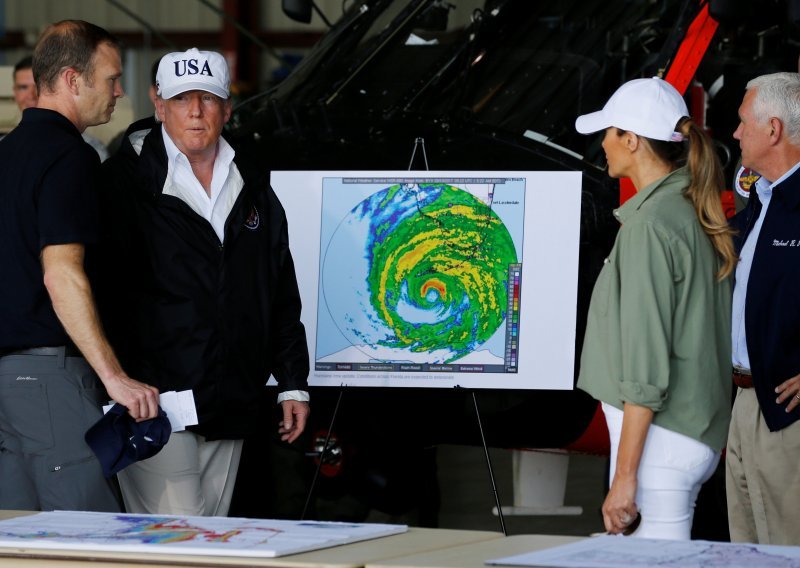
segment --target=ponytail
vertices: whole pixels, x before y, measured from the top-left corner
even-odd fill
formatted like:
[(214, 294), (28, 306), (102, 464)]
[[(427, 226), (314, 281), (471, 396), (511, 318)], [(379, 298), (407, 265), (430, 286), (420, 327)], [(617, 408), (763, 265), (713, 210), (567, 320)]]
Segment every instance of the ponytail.
[(683, 135), (685, 141), (680, 144), (647, 139), (656, 154), (676, 167), (685, 162), (690, 174), (690, 184), (685, 194), (693, 205), (700, 223), (722, 263), (716, 275), (719, 282), (732, 274), (738, 261), (732, 238), (734, 231), (729, 225), (721, 203), (721, 192), (724, 186), (724, 177), (718, 156), (708, 136), (688, 117), (684, 117), (677, 123), (676, 130)]
[(717, 277), (720, 281), (732, 274), (738, 261), (732, 238), (734, 233), (727, 220), (721, 202), (721, 192), (724, 187), (724, 177), (718, 156), (708, 136), (688, 117), (678, 123), (678, 131), (689, 140), (689, 147), (687, 164), (690, 174), (691, 182), (686, 194), (694, 206), (699, 221), (723, 264), (717, 272)]

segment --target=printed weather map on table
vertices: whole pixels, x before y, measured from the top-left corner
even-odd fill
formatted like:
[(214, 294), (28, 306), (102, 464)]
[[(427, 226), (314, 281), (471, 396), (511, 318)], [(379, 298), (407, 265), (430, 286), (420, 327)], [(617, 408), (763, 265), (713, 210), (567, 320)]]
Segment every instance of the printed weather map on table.
[(516, 372), (519, 300), (525, 194), (525, 179), (479, 179), (463, 180), (326, 178), (323, 182), (320, 275), (316, 353), (317, 368), (344, 363), (369, 363), (387, 365), (392, 370), (425, 372), (433, 365), (480, 365), (482, 369), (498, 372)]
[(0, 555), (5, 547), (53, 550), (77, 550), (92, 551), (260, 557), (272, 557), (318, 549), (405, 532), (408, 527), (399, 525), (273, 520), (233, 518), (124, 514), (108, 513), (54, 511), (0, 521)]
[(700, 540), (682, 541), (661, 539), (629, 538), (618, 536), (600, 536), (542, 550), (490, 560), (485, 563), (490, 565), (528, 567), (579, 568), (615, 568), (623, 566), (627, 568), (704, 568), (713, 567), (736, 568), (800, 568), (800, 547), (741, 543), (716, 542)]
[(310, 385), (570, 389), (573, 383), (581, 188), (579, 172), (275, 172), (271, 173), (271, 184), (286, 211), (290, 244), (302, 301), (302, 314), (311, 360)]

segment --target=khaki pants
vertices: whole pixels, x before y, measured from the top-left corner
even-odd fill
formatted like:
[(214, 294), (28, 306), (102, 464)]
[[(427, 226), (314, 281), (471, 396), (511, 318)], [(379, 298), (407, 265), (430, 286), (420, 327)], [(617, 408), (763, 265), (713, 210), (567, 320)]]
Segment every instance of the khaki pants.
[(132, 513), (167, 514), (198, 516), (227, 516), (237, 474), (243, 440), (227, 440), (207, 441), (203, 437), (186, 430), (171, 434), (169, 441), (159, 453), (148, 459), (135, 463), (121, 471), (118, 476), (126, 510)]
[(733, 409), (726, 456), (726, 486), (730, 534), (732, 542), (746, 542), (777, 545), (800, 545), (800, 468), (797, 463), (800, 452), (800, 421), (776, 432), (770, 432), (763, 418), (754, 389), (740, 389), (737, 393)]

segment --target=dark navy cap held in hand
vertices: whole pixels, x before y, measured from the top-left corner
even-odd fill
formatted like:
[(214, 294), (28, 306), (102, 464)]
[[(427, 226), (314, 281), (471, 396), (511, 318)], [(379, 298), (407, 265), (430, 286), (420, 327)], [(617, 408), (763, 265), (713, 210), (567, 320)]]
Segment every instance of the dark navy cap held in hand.
[(97, 457), (107, 478), (112, 476), (134, 462), (148, 458), (158, 453), (167, 442), (171, 433), (170, 423), (165, 412), (159, 406), (159, 413), (155, 418), (137, 422), (128, 413), (128, 409), (117, 402), (111, 409), (86, 432), (85, 440)]

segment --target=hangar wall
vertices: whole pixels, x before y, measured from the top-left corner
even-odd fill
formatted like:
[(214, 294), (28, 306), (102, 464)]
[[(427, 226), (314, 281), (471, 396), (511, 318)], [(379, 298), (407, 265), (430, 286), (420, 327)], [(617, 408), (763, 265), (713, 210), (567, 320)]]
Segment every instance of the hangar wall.
[[(225, 52), (233, 66), (250, 52), (246, 70), (239, 64), (238, 77), (247, 82), (240, 87), (243, 94), (263, 90), (279, 74), (280, 60), (242, 34), (221, 15), (221, 10), (234, 17), (262, 42), (280, 54), (285, 53), (299, 59), (317, 40), (327, 26), (315, 12), (310, 24), (294, 22), (282, 13), (281, 2), (274, 0), (254, 2), (238, 0), (0, 0), (0, 93), (0, 131), (19, 122), (19, 112), (11, 99), (10, 82), (11, 67), (20, 59), (31, 52), (39, 34), (48, 23), (65, 19), (83, 19), (104, 27), (119, 37), (123, 41), (124, 85), (126, 97), (120, 101), (110, 124), (99, 127), (92, 133), (102, 140), (109, 139), (130, 122), (150, 112), (151, 106), (147, 94), (151, 63), (168, 51), (187, 49), (193, 46)], [(317, 4), (329, 20), (334, 21), (341, 13), (343, 6), (341, 0), (318, 0)]]

